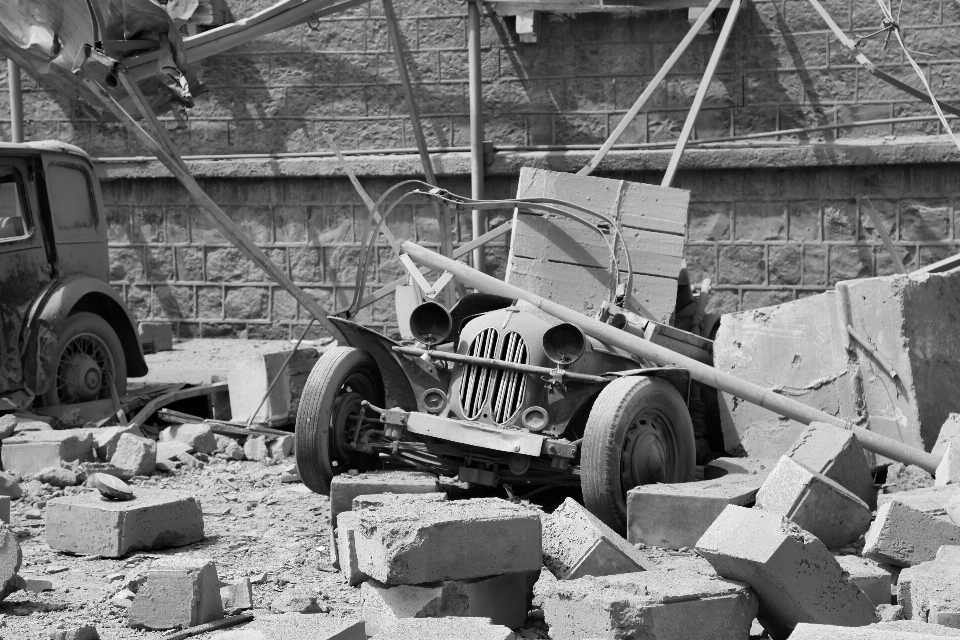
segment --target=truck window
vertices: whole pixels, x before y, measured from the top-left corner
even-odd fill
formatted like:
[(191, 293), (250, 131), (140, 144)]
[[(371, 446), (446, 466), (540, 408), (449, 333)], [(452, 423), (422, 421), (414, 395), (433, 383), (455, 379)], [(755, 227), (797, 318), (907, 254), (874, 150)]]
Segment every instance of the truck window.
[(9, 167), (0, 167), (0, 242), (23, 238), (30, 234), (24, 214), (23, 207), (22, 190), (18, 180), (17, 170)]
[(62, 163), (52, 163), (48, 166), (46, 179), (52, 215), (58, 229), (63, 230), (71, 230), (95, 228), (97, 224), (92, 186), (87, 172), (74, 165)]

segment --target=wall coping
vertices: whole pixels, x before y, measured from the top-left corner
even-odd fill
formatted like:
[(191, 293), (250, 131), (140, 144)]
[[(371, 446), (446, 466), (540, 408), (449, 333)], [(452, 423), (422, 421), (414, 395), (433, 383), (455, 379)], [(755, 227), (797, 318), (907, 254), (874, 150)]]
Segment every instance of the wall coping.
[[(932, 164), (960, 162), (960, 151), (942, 135), (890, 140), (872, 138), (843, 140), (831, 143), (761, 144), (689, 147), (680, 166), (680, 170), (713, 170)], [(295, 178), (346, 177), (335, 158), (334, 157), (254, 158), (187, 161), (189, 168), (197, 178)], [(493, 161), (487, 168), (487, 176), (518, 174), (521, 167), (537, 167), (572, 173), (584, 166), (595, 153), (591, 150), (568, 150), (564, 151), (500, 151), (493, 154)], [(419, 155), (413, 154), (392, 154), (388, 155), (353, 155), (346, 157), (357, 175), (368, 177), (410, 176), (421, 175)], [(673, 149), (651, 150), (614, 150), (608, 153), (601, 167), (601, 173), (665, 170)], [(170, 174), (159, 162), (134, 158), (127, 162), (94, 162), (101, 180), (171, 178)], [(467, 176), (470, 172), (469, 153), (450, 152), (431, 155), (436, 174), (440, 176)]]

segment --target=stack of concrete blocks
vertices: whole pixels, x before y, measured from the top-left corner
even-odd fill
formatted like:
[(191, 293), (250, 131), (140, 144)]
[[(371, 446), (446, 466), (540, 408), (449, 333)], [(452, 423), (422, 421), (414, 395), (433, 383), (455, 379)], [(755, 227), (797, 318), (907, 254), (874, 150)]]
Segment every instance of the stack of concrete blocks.
[[(957, 411), (956, 390), (960, 385), (960, 369), (955, 364), (960, 356), (960, 334), (954, 330), (954, 318), (960, 317), (960, 271), (951, 273), (898, 275), (850, 281), (840, 284), (837, 290), (766, 308), (724, 315), (713, 349), (716, 368), (782, 393), (805, 404), (850, 421), (865, 417), (871, 430), (928, 452), (935, 444), (939, 429), (952, 411)], [(722, 394), (721, 416), (726, 450), (758, 457), (776, 457), (785, 454), (804, 426), (749, 403), (737, 401), (730, 394)], [(847, 320), (858, 333), (866, 337), (898, 374), (894, 379), (861, 346), (847, 340)], [(849, 315), (841, 310), (846, 296)]]
[(220, 619), (224, 614), (220, 594), (219, 581), (215, 565), (211, 560), (173, 557), (155, 561), (147, 571), (145, 584), (138, 590), (129, 612), (129, 626), (136, 628), (155, 630), (179, 629), (193, 627)]
[(396, 501), (379, 507), (356, 511), (355, 543), (359, 570), (371, 578), (361, 586), (362, 612), (368, 636), (380, 634), (404, 618), (443, 617), (489, 618), (494, 624), (514, 628), (524, 625), (534, 583), (541, 569), (541, 525), (538, 511), (499, 499), (480, 498), (430, 503), (427, 509), (418, 501)]
[[(227, 375), (232, 417), (235, 421), (247, 422), (256, 410), (254, 423), (276, 426), (294, 422), (303, 388), (310, 373), (319, 358), (319, 352), (312, 348), (299, 348), (284, 368), (291, 351), (287, 350), (270, 353), (259, 353), (237, 362), (235, 367)], [(269, 388), (271, 383), (279, 373), (278, 381), (258, 411), (257, 407)]]

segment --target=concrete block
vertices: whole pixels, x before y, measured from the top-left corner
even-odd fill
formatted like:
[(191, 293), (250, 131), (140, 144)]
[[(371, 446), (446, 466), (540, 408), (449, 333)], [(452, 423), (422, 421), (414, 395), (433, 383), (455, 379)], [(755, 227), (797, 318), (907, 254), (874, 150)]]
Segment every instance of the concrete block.
[(349, 584), (355, 586), (370, 578), (359, 569), (356, 547), (355, 531), (357, 520), (357, 512), (346, 512), (339, 514), (334, 535), (337, 561), (340, 569)]
[(947, 486), (929, 487), (889, 494), (879, 494), (878, 499), (878, 508), (891, 502), (897, 502), (908, 506), (913, 509), (935, 516), (946, 515), (946, 506), (948, 502), (957, 492), (960, 487)]
[(791, 640), (938, 640), (943, 636), (934, 633), (910, 632), (898, 629), (883, 629), (872, 626), (866, 627), (846, 627), (831, 625), (824, 625), (801, 623), (790, 637)]
[(935, 624), (960, 629), (960, 565), (951, 559), (936, 559), (920, 563), (902, 570), (897, 583), (897, 601), (903, 606), (905, 617), (910, 620)]
[(47, 468), (60, 467), (61, 463), (94, 461), (93, 438), (89, 431), (79, 430), (24, 432), (4, 440), (0, 453), (0, 459), (4, 471), (22, 477), (31, 476)]
[(49, 500), (46, 509), (46, 541), (51, 548), (86, 555), (97, 555), (107, 557), (120, 557), (132, 551), (188, 545), (203, 539), (203, 518), (199, 504), (194, 497), (163, 490), (136, 488), (136, 498), (127, 502), (103, 499), (96, 491)]
[(145, 583), (139, 590), (129, 611), (129, 625), (134, 628), (160, 630), (192, 627), (220, 619), (224, 616), (217, 573), (213, 560), (175, 557), (156, 561), (148, 569)]
[(37, 414), (25, 412), (13, 414), (17, 419), (17, 423), (14, 429), (15, 434), (34, 431), (49, 431), (53, 429), (57, 419), (49, 416), (42, 416)]
[(851, 555), (837, 556), (838, 562), (843, 570), (848, 574), (851, 581), (858, 586), (875, 606), (892, 604), (892, 594), (893, 578), (891, 567), (867, 558)]
[(4, 524), (0, 524), (0, 602), (12, 593), (25, 588), (27, 584), (18, 574), (22, 561), (22, 553), (17, 536), (11, 528)]
[(154, 352), (172, 351), (173, 347), (173, 328), (172, 323), (166, 322), (140, 322), (138, 329), (141, 344), (146, 345), (152, 344)]
[(281, 436), (273, 439), (268, 445), (269, 454), (270, 458), (277, 460), (282, 460), (292, 455), (294, 448), (294, 436)]
[(125, 434), (130, 434), (140, 437), (145, 437), (139, 427), (135, 426), (117, 426), (90, 430), (94, 440), (94, 446), (97, 457), (100, 461), (109, 461), (113, 456), (121, 436)]
[(149, 476), (155, 471), (157, 456), (157, 442), (149, 438), (139, 437), (131, 433), (124, 433), (119, 437), (115, 451), (110, 461), (116, 467), (133, 475)]
[(532, 586), (539, 575), (538, 571), (504, 575), (465, 581), (458, 580), (416, 585), (386, 586), (372, 579), (361, 586), (362, 616), (365, 622), (367, 635), (374, 635), (395, 625), (400, 619), (415, 618), (473, 617), (490, 619), (493, 624), (513, 628), (524, 626), (532, 594)]
[(655, 568), (654, 564), (618, 534), (571, 498), (567, 498), (561, 506), (543, 519), (543, 530), (542, 547), (544, 564), (558, 579), (573, 579), (589, 575), (598, 576), (637, 572)]
[(356, 543), (360, 571), (385, 584), (412, 584), (453, 579), (465, 579), (537, 570), (541, 567), (541, 527), (538, 511), (499, 499), (486, 498), (434, 503), (427, 511), (420, 504), (402, 502), (377, 509), (358, 512)]
[(960, 637), (960, 629), (957, 629), (937, 624), (926, 623), (914, 620), (896, 620), (898, 621), (881, 622), (874, 625), (876, 628), (885, 632), (896, 631), (906, 634), (922, 634), (938, 638), (947, 637)]
[(863, 556), (900, 567), (907, 567), (935, 559), (938, 550), (942, 545), (960, 544), (960, 527), (911, 508), (900, 502), (890, 502), (878, 508), (876, 518), (866, 535)]
[(893, 462), (887, 468), (886, 478), (883, 486), (885, 493), (894, 493), (919, 489), (935, 486), (935, 479), (930, 473), (920, 467), (899, 462)]
[(13, 414), (7, 414), (3, 415), (0, 415), (0, 441), (13, 435), (19, 423), (17, 416)]
[(642, 543), (647, 545), (677, 549), (692, 547), (729, 503), (747, 507), (753, 504), (764, 476), (757, 474), (733, 473), (716, 479), (690, 483), (642, 485), (629, 491), (627, 497), (627, 539), (632, 544)]
[(941, 461), (936, 470), (935, 477), (935, 486), (943, 486), (960, 483), (960, 443), (950, 443), (944, 452)]
[[(290, 348), (270, 353), (254, 354), (239, 360), (227, 374), (232, 420), (246, 422), (256, 410), (254, 421), (263, 424), (278, 425), (294, 422), (303, 387), (314, 365), (320, 359), (317, 349), (300, 347), (285, 368), (284, 364), (290, 353)], [(276, 375), (280, 374), (278, 381), (258, 412), (257, 407)]]
[(807, 622), (845, 626), (861, 626), (877, 621), (873, 605), (866, 596), (848, 577), (820, 540), (781, 516), (773, 513), (731, 505), (725, 509), (696, 545), (697, 552), (708, 560), (720, 576), (749, 584), (759, 599), (758, 619), (774, 640), (785, 639), (799, 622)]
[(443, 492), (434, 492), (432, 493), (387, 493), (367, 495), (361, 495), (352, 499), (351, 506), (353, 511), (357, 511), (363, 509), (372, 509), (379, 508), (401, 502), (419, 502), (425, 508), (429, 508), (423, 503), (444, 502), (448, 500), (447, 494)]
[(161, 441), (157, 443), (157, 460), (177, 460), (180, 455), (193, 452), (193, 448), (189, 445), (183, 442), (177, 441), (171, 441), (167, 442)]
[(933, 454), (942, 456), (949, 444), (954, 443), (960, 445), (960, 413), (950, 413), (945, 421), (944, 421), (938, 434), (936, 442), (932, 450)]
[(942, 545), (937, 551), (935, 558), (935, 560), (939, 560), (956, 563), (960, 566), (960, 546), (956, 545)]
[(253, 598), (252, 585), (249, 578), (245, 577), (232, 584), (229, 584), (220, 588), (220, 593), (223, 611), (227, 615), (233, 615), (242, 611), (253, 608)]
[(859, 538), (870, 526), (871, 510), (861, 499), (832, 480), (812, 471), (787, 456), (783, 456), (757, 493), (756, 503), (758, 508), (786, 517), (803, 529), (818, 537), (829, 548), (839, 548)]
[(405, 619), (398, 621), (396, 625), (373, 636), (372, 640), (449, 640), (465, 638), (472, 640), (515, 640), (515, 636), (509, 628), (493, 624), (486, 618), (447, 617), (449, 618), (431, 618)]
[(254, 621), (234, 631), (226, 631), (212, 636), (209, 640), (366, 640), (363, 621), (355, 618), (344, 618), (321, 614), (308, 614), (290, 613), (280, 614), (258, 613)]
[(352, 509), (352, 500), (358, 496), (380, 494), (418, 494), (440, 492), (436, 476), (429, 473), (414, 471), (372, 471), (356, 475), (342, 474), (335, 476), (331, 482), (330, 501), (330, 525), (335, 526), (337, 515)]
[(176, 441), (185, 443), (195, 452), (207, 454), (213, 454), (217, 449), (216, 439), (212, 429), (208, 424), (189, 424), (173, 425), (160, 432), (160, 442)]
[(23, 492), (19, 483), (11, 474), (4, 472), (0, 472), (0, 496), (5, 496), (14, 499), (22, 498)]
[[(724, 315), (714, 346), (715, 367), (771, 389), (788, 390), (791, 397), (807, 405), (851, 421), (857, 417), (857, 399), (853, 391), (854, 377), (860, 377), (865, 412), (870, 418), (870, 430), (923, 450), (932, 449), (941, 426), (955, 406), (949, 401), (960, 386), (960, 369), (953, 364), (960, 358), (960, 335), (953, 330), (953, 318), (960, 317), (960, 272), (937, 274), (915, 274), (867, 278), (845, 282), (852, 327), (871, 339), (872, 345), (897, 370), (898, 380), (894, 380), (860, 349), (847, 353), (836, 291), (832, 291), (769, 307)], [(804, 427), (799, 422), (784, 420), (772, 412), (746, 402), (735, 401), (729, 394), (721, 394), (721, 418), (726, 451), (758, 457), (780, 456), (787, 451)], [(937, 358), (930, 358), (930, 345), (936, 345)]]
[(785, 455), (800, 464), (834, 481), (863, 500), (872, 510), (876, 507), (877, 492), (867, 455), (854, 434), (850, 431), (829, 424), (814, 422), (807, 426)]
[(538, 591), (552, 640), (581, 640), (585, 638), (635, 638), (719, 640), (746, 639), (758, 610), (757, 598), (746, 584), (681, 570), (659, 569), (647, 572), (555, 581)]
[(777, 462), (778, 458), (744, 458), (722, 457), (710, 461), (704, 468), (704, 480), (712, 480), (731, 474), (743, 474), (760, 476), (760, 483), (770, 473)]

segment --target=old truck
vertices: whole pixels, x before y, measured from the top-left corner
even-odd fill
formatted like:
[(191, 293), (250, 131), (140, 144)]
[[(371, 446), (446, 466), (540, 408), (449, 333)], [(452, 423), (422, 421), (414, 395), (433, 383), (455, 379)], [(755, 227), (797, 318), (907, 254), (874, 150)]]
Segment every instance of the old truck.
[(90, 157), (76, 146), (51, 141), (0, 145), (0, 412), (22, 408), (32, 401), (45, 407), (108, 399), (125, 392), (128, 376), (145, 376), (147, 369), (133, 316), (120, 296), (109, 284), (106, 211)]
[[(476, 292), (467, 294), (449, 309), (427, 298), (408, 317), (410, 340), (397, 342), (344, 318), (332, 319), (349, 341), (327, 352), (318, 360), (304, 389), (296, 424), (298, 468), (305, 484), (317, 493), (328, 493), (333, 476), (350, 469), (364, 470), (387, 464), (427, 470), (485, 486), (510, 485), (527, 496), (546, 487), (581, 486), (587, 507), (618, 532), (626, 529), (626, 491), (638, 485), (659, 482), (682, 482), (694, 479), (698, 445), (705, 441), (699, 392), (684, 369), (656, 365), (585, 335), (577, 325), (561, 322), (530, 305), (508, 298)], [(500, 201), (500, 206), (516, 206), (506, 281), (707, 363), (712, 360), (711, 340), (674, 327), (689, 304), (704, 314), (680, 279), (689, 194), (685, 191), (628, 182), (523, 169), (517, 201)], [(447, 206), (468, 210), (480, 205), (435, 189), (427, 193)], [(695, 431), (691, 410), (699, 411), (701, 428)], [(701, 317), (697, 321), (700, 332), (710, 334)]]

